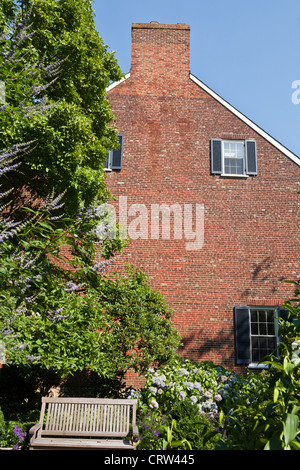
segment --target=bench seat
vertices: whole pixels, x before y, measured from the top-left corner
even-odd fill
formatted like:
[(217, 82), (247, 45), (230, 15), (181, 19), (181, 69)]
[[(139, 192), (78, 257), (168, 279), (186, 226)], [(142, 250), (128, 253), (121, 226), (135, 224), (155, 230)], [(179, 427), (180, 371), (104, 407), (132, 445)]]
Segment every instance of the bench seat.
[(125, 450), (135, 450), (135, 446), (128, 440), (124, 440), (122, 441), (119, 439), (110, 440), (106, 439), (91, 439), (53, 438), (45, 438), (35, 439), (33, 447), (37, 450), (49, 450), (50, 447), (54, 450), (64, 450), (68, 449), (77, 450), (75, 449), (82, 450), (86, 449), (89, 450), (108, 450), (112, 449)]

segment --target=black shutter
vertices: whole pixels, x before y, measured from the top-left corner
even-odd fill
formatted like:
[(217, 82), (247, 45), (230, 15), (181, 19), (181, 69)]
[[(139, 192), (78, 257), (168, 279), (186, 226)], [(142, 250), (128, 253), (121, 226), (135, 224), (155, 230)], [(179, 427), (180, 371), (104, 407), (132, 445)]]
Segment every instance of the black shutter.
[(254, 141), (247, 141), (247, 139), (245, 143), (246, 157), (246, 173), (249, 175), (257, 175), (257, 161), (256, 142)]
[(111, 169), (114, 170), (120, 170), (122, 167), (123, 146), (123, 135), (118, 135), (120, 145), (119, 149), (113, 151)]
[(285, 308), (281, 307), (279, 308), (278, 309), (278, 316), (285, 321), (291, 322), (291, 323), (293, 322), (293, 318), (291, 314), (289, 314), (289, 310)]
[(235, 318), (235, 336), (236, 358), (236, 364), (248, 364), (252, 362), (251, 357), (250, 329), (250, 310), (248, 306), (240, 306), (234, 308)]
[(222, 140), (218, 139), (212, 139), (211, 142), (211, 173), (214, 174), (222, 174)]

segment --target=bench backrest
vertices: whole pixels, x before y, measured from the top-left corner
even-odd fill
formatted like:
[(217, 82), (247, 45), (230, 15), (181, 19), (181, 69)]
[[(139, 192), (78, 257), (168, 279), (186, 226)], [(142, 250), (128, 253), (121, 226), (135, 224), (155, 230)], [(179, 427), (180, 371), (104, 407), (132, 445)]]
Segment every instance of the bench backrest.
[(128, 434), (130, 425), (136, 426), (136, 410), (137, 400), (127, 399), (111, 399), (89, 398), (53, 398), (43, 397), (40, 419), (41, 429), (38, 436), (52, 435), (63, 436), (120, 437), (124, 437)]

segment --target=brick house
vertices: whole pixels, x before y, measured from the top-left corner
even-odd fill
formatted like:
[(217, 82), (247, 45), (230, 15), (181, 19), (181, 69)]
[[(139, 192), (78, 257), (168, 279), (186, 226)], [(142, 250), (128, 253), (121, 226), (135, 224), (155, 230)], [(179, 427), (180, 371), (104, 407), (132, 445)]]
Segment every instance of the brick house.
[(159, 24), (154, 22), (147, 24), (132, 24), (132, 51), (131, 70), (122, 81), (111, 85), (106, 92), (117, 120), (121, 146), (118, 151), (110, 151), (106, 165), (106, 179), (108, 188), (115, 197), (115, 208), (119, 223), (126, 226), (132, 240), (119, 264), (128, 262), (141, 267), (150, 275), (152, 286), (162, 293), (175, 312), (174, 324), (182, 336), (181, 354), (199, 361), (208, 360), (242, 372), (247, 367), (258, 367), (259, 359), (273, 349), (277, 340), (277, 317), (280, 312), (280, 306), (292, 293), (291, 286), (283, 281), (300, 278), (299, 267), (300, 239), (299, 235), (300, 173), (300, 159), (210, 89), (190, 72), (190, 27), (184, 24)]

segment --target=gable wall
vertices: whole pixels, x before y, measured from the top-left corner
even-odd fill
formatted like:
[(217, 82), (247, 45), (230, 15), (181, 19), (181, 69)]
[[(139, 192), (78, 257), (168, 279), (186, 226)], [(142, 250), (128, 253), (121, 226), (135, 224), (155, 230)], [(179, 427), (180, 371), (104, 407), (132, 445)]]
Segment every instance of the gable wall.
[[(149, 219), (148, 239), (133, 239), (119, 264), (125, 261), (144, 268), (151, 277), (152, 286), (160, 290), (175, 311), (175, 324), (183, 337), (182, 355), (200, 360), (208, 359), (229, 367), (235, 367), (233, 309), (237, 305), (280, 305), (291, 293), (291, 287), (281, 281), (299, 277), (299, 214), (300, 168), (192, 81), (186, 63), (190, 59), (182, 54), (182, 43), (186, 49), (189, 30), (181, 25), (174, 29), (171, 44), (176, 73), (170, 72), (170, 62), (158, 68), (135, 64), (142, 61), (142, 52), (134, 53), (130, 77), (107, 94), (118, 122), (118, 132), (124, 135), (122, 171), (107, 173), (107, 186), (116, 198), (115, 206), (118, 210), (119, 196), (127, 196), (127, 210), (133, 211), (126, 224), (133, 229), (139, 213), (134, 214), (134, 203), (146, 206), (150, 217), (152, 204), (180, 205), (191, 204), (195, 215), (196, 204), (204, 204), (204, 243), (202, 249), (187, 251), (185, 239), (174, 239), (172, 224), (170, 239), (151, 239), (151, 223)], [(227, 178), (210, 174), (210, 138), (256, 139), (257, 144), (258, 176), (245, 178)], [(146, 37), (145, 30), (137, 25), (133, 29), (133, 49), (147, 42), (147, 65), (158, 60), (157, 35), (171, 34), (169, 30), (154, 25), (148, 28)], [(152, 60), (149, 40), (151, 29), (155, 30)], [(178, 36), (180, 45), (175, 45)]]

